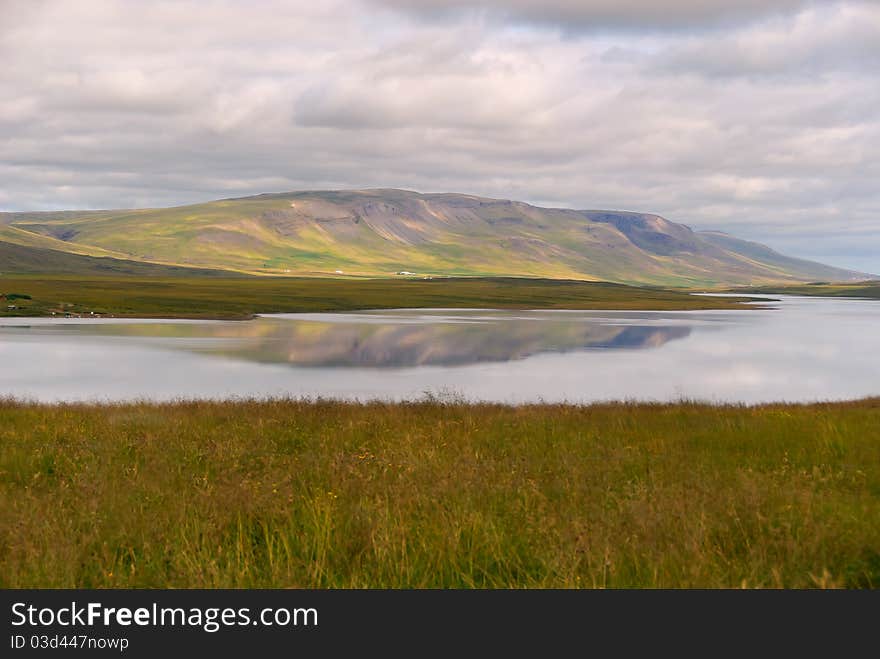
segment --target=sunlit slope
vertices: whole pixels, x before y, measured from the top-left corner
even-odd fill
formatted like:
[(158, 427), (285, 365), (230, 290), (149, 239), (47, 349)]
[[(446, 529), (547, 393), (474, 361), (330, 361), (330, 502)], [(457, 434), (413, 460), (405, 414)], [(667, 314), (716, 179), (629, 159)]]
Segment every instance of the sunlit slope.
[(686, 286), (811, 280), (816, 278), (846, 280), (859, 274), (783, 257), (771, 251), (742, 251), (651, 214), (542, 208), (519, 202), (452, 194), (420, 194), (397, 189), (269, 194), (166, 209), (61, 213), (11, 213), (0, 219), (0, 240), (89, 254), (169, 264), (228, 269), (267, 274), (388, 276), (403, 271), (426, 275), (516, 275)]

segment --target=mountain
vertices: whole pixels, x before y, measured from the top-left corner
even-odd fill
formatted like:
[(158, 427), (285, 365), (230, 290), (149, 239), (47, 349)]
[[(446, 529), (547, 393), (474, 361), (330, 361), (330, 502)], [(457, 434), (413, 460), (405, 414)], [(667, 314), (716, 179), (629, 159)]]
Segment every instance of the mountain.
[(520, 202), (449, 193), (427, 194), (390, 189), (265, 194), (165, 209), (28, 213), (0, 213), (0, 241), (96, 257), (262, 274), (388, 276), (403, 272), (424, 275), (514, 275), (676, 286), (699, 286), (863, 279), (863, 274), (784, 256), (767, 247), (715, 232), (697, 232), (653, 214), (613, 211), (543, 208)]

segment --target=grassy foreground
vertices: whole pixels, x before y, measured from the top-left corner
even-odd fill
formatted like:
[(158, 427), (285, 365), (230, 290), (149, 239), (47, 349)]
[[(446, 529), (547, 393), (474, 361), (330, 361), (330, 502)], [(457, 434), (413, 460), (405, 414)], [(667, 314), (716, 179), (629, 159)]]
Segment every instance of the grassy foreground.
[(734, 299), (695, 297), (687, 293), (598, 282), (511, 278), (492, 278), (365, 280), (249, 277), (243, 278), (172, 278), (49, 276), (10, 275), (0, 277), (0, 292), (31, 296), (29, 300), (16, 299), (13, 311), (0, 299), (0, 316), (43, 316), (52, 314), (87, 314), (146, 317), (221, 318), (247, 318), (259, 313), (338, 311), (387, 308), (522, 308), (675, 310), (744, 308)]
[(408, 404), (353, 404), (299, 401), (50, 406), (0, 401), (0, 587), (877, 587), (880, 583), (880, 399), (806, 406), (717, 407), (695, 404), (504, 407), (430, 401)]

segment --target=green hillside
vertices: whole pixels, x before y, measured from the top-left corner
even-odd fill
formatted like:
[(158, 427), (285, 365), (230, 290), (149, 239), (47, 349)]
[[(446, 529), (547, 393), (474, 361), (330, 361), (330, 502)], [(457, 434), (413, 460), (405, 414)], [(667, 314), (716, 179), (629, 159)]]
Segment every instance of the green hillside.
[(51, 273), (61, 275), (127, 275), (149, 277), (214, 276), (230, 277), (237, 274), (226, 271), (162, 265), (152, 263), (118, 259), (104, 256), (97, 257), (65, 252), (53, 249), (31, 247), (0, 241), (0, 275)]
[(519, 202), (453, 194), (422, 194), (396, 189), (267, 194), (173, 208), (65, 213), (0, 213), (0, 240), (31, 246), (129, 260), (276, 275), (333, 276), (394, 276), (403, 272), (426, 276), (518, 276), (591, 280), (674, 286), (707, 286), (863, 278), (857, 273), (785, 257), (769, 249), (755, 250), (752, 243), (725, 241), (651, 214), (542, 208)]

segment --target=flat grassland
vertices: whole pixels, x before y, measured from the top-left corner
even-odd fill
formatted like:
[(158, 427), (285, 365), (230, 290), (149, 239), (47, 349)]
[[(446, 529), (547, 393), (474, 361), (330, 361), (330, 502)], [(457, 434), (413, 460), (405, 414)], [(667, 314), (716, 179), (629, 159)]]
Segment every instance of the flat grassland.
[(751, 587), (880, 587), (880, 399), (833, 404), (718, 407), (684, 402), (666, 405), (635, 404), (503, 406), (436, 400), (405, 404), (288, 401), (98, 405), (42, 405), (0, 400), (0, 587)]
[(263, 313), (343, 311), (386, 308), (517, 308), (677, 310), (744, 308), (737, 299), (698, 297), (682, 292), (605, 283), (521, 278), (459, 278), (374, 280), (254, 277), (222, 278), (147, 278), (127, 276), (108, 277), (9, 275), (0, 277), (0, 294), (28, 295), (31, 299), (16, 298), (10, 310), (4, 300), (0, 300), (0, 317), (87, 314), (140, 317), (219, 318), (240, 319)]
[(798, 285), (768, 286), (761, 286), (731, 289), (730, 292), (739, 293), (747, 295), (756, 294), (781, 294), (811, 296), (832, 297), (880, 298), (880, 279), (862, 282), (848, 283), (832, 283), (820, 282)]

